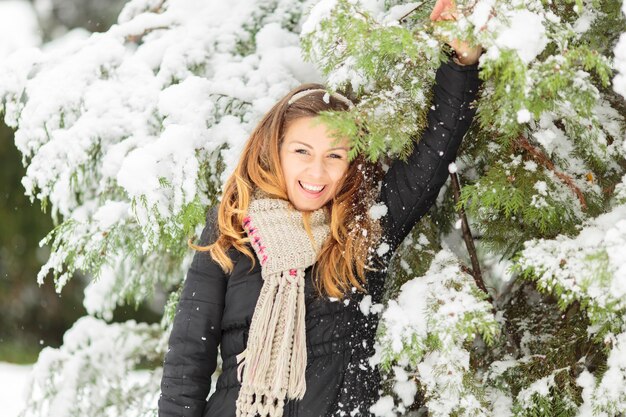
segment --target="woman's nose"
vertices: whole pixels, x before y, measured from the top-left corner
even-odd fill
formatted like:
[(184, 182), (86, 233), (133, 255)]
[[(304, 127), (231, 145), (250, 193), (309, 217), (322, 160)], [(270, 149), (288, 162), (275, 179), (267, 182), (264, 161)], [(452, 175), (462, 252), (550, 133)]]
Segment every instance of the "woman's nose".
[(320, 179), (324, 177), (326, 170), (324, 165), (324, 161), (321, 159), (314, 159), (309, 165), (307, 170), (312, 179)]

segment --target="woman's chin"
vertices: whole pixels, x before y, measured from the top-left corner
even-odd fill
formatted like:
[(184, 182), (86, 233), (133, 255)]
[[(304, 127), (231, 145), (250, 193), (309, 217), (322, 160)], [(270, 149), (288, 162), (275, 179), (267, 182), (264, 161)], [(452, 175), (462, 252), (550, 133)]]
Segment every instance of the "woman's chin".
[(318, 201), (303, 201), (300, 199), (297, 200), (291, 199), (290, 202), (297, 210), (302, 211), (314, 211), (324, 206), (326, 202), (323, 198)]

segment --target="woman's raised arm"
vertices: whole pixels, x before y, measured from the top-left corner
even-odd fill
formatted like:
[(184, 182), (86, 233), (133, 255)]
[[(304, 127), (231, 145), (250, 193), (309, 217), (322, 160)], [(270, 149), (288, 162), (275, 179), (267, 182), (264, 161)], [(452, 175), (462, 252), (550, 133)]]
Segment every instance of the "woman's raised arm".
[[(221, 340), (221, 326), (227, 278), (219, 265), (213, 261), (208, 252), (196, 252), (186, 277), (169, 340), (169, 348), (165, 358), (161, 388), (161, 395), (158, 405), (159, 417), (200, 417), (203, 413), (211, 383), (211, 377), (216, 368), (218, 348)], [(202, 233), (199, 245), (203, 246), (213, 241), (214, 233), (216, 229), (214, 210), (207, 217), (207, 223)]]
[(436, 73), (433, 104), (428, 114), (428, 124), (420, 141), (416, 144), (412, 153), (406, 161), (396, 160), (385, 175), (381, 192), (381, 201), (388, 206), (388, 213), (383, 219), (384, 237), (390, 248), (392, 254), (413, 227), (432, 205), (448, 176), (448, 165), (455, 160), (458, 148), (474, 117), (475, 110), (471, 105), (477, 96), (480, 83), (477, 64), (467, 65), (460, 65), (449, 59), (447, 63), (442, 64)]

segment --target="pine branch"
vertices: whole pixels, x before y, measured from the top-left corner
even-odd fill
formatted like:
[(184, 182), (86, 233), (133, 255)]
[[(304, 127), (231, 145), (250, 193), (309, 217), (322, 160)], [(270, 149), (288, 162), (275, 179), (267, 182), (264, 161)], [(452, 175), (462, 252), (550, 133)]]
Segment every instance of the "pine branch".
[(534, 159), (546, 168), (554, 172), (555, 175), (560, 179), (575, 193), (579, 200), (583, 210), (587, 210), (587, 206), (585, 198), (582, 192), (574, 183), (573, 179), (568, 175), (557, 170), (553, 162), (540, 150), (529, 142), (524, 136), (520, 135), (514, 143), (515, 147), (523, 149), (529, 152)]
[[(471, 275), (472, 275), (477, 285), (489, 298), (489, 302), (493, 304), (493, 301), (484, 283), (476, 250), (464, 207), (461, 205), (459, 209), (459, 215), (461, 219), (463, 236), (470, 258), (472, 265)], [(453, 189), (455, 204), (459, 205), (460, 197), (460, 185), (457, 173), (450, 173)]]
[[(464, 207), (460, 204), (459, 213), (462, 223), (462, 228), (463, 236), (472, 264), (471, 270), (466, 266), (462, 264), (461, 268), (463, 271), (472, 275), (478, 287), (488, 296), (488, 300), (492, 305), (492, 313), (496, 314), (496, 307), (493, 299), (489, 293), (483, 279), (476, 250)], [(517, 358), (519, 351), (519, 344), (516, 340), (513, 334), (505, 324), (502, 329), (507, 342), (507, 352)], [(459, 206), (461, 188), (457, 173), (450, 173), (453, 190), (453, 194), (456, 206)]]
[(419, 4), (412, 9), (408, 12), (398, 19), (398, 22), (402, 23), (405, 19), (413, 13), (420, 9), (423, 5), (427, 3), (427, 1), (423, 1), (423, 2)]

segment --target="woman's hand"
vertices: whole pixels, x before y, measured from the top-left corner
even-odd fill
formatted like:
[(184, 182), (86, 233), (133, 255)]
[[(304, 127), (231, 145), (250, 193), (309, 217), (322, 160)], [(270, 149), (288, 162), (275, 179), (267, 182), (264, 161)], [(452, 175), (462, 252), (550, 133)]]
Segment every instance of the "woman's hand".
[[(456, 38), (447, 42), (455, 51), (456, 53), (455, 61), (462, 65), (471, 65), (477, 62), (482, 52), (482, 48), (479, 44), (474, 46)], [(450, 20), (457, 20), (458, 14), (454, 0), (437, 0), (429, 18), (433, 21)]]

